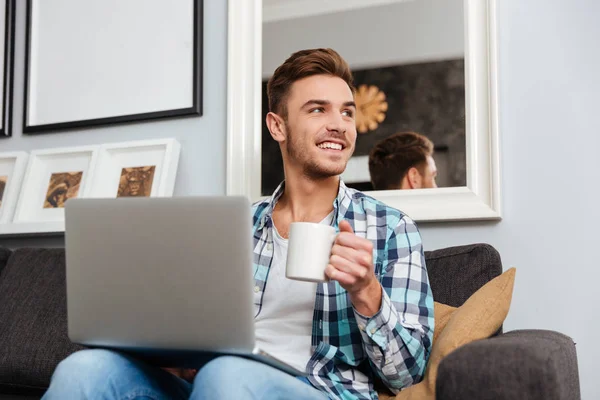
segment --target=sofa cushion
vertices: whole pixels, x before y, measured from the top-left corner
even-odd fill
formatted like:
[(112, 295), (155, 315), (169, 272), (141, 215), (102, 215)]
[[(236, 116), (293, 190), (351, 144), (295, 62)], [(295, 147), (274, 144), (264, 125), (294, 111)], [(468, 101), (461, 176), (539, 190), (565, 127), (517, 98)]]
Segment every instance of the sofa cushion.
[(8, 259), (12, 252), (8, 249), (6, 248), (0, 247), (0, 276), (1, 278), (2, 271), (4, 268), (8, 260)]
[(64, 249), (20, 249), (14, 251), (9, 259), (0, 279), (0, 355), (0, 393), (40, 393), (46, 389), (56, 365), (67, 356), (82, 347), (72, 344), (67, 335), (66, 297), (65, 274), (65, 256)]
[(460, 246), (425, 252), (425, 256), (429, 279), (433, 295), (435, 301), (454, 307), (459, 307), (472, 295), (485, 284), (502, 273), (502, 266), (499, 253), (489, 244), (474, 244), (472, 245)]
[(453, 312), (448, 309), (451, 314), (447, 323), (434, 341), (423, 381), (403, 390), (395, 397), (399, 400), (434, 400), (437, 374), (440, 362), (451, 352), (464, 345), (491, 336), (502, 324), (508, 313), (512, 297), (515, 273), (515, 268), (511, 268), (485, 285), (472, 296), (460, 307)]

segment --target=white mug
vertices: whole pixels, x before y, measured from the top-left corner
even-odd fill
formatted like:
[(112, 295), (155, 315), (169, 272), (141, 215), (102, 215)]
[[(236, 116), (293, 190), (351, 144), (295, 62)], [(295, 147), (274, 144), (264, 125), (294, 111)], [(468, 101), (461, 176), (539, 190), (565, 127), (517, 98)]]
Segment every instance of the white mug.
[(328, 280), (325, 274), (325, 270), (329, 262), (333, 245), (337, 236), (335, 228), (329, 225), (305, 222), (296, 222), (290, 224), (286, 271), (286, 277), (290, 279), (312, 282), (324, 282)]

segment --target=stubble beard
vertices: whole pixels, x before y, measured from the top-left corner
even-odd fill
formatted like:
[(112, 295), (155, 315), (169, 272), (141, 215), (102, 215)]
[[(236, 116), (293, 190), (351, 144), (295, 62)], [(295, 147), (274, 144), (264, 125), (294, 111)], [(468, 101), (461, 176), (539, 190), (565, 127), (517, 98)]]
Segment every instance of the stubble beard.
[(325, 168), (319, 164), (316, 160), (310, 158), (308, 150), (302, 154), (301, 146), (298, 146), (296, 142), (296, 135), (295, 135), (286, 121), (285, 125), (288, 133), (288, 139), (286, 142), (286, 149), (289, 159), (302, 166), (302, 174), (306, 177), (312, 180), (324, 180), (342, 174), (345, 168), (345, 164), (342, 168)]

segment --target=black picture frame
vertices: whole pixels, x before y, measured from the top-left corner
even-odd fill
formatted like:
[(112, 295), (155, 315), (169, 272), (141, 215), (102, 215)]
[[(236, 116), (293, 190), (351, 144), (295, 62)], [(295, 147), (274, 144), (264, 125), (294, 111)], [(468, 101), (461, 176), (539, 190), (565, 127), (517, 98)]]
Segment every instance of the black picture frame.
[(104, 126), (118, 124), (188, 116), (203, 116), (203, 100), (202, 96), (203, 82), (203, 0), (190, 0), (193, 5), (193, 56), (192, 100), (191, 106), (187, 107), (137, 113), (96, 118), (82, 119), (64, 122), (33, 124), (27, 119), (30, 111), (31, 65), (32, 37), (33, 33), (32, 18), (33, 9), (35, 1), (50, 1), (48, 0), (27, 0), (26, 25), (25, 74), (23, 118), (23, 134), (37, 134), (50, 133), (58, 131)]
[(16, 0), (5, 0), (5, 15), (3, 63), (4, 67), (2, 90), (3, 101), (1, 113), (2, 115), (2, 125), (0, 128), (0, 138), (9, 138), (12, 134), (12, 117), (13, 105), (14, 81), (14, 55), (15, 33), (15, 14)]

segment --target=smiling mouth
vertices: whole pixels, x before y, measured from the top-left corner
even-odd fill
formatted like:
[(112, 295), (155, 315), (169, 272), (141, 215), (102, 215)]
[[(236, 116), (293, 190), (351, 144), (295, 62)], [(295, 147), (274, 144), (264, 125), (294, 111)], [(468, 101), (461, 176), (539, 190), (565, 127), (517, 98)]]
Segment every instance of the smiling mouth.
[(327, 149), (341, 151), (345, 147), (338, 143), (328, 142), (324, 142), (319, 144), (316, 146), (322, 149)]

